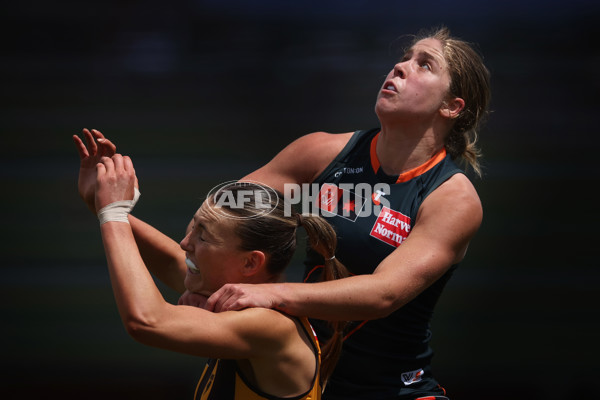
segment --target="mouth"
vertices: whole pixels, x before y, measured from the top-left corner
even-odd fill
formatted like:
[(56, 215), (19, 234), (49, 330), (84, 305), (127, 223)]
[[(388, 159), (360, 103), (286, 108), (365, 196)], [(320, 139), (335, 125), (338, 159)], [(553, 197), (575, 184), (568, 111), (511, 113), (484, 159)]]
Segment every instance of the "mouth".
[(382, 90), (398, 93), (398, 90), (393, 82), (389, 81), (386, 81), (383, 86), (382, 89)]
[(194, 274), (198, 274), (200, 271), (195, 265), (189, 258), (186, 258), (185, 260), (186, 266), (187, 266), (190, 273)]

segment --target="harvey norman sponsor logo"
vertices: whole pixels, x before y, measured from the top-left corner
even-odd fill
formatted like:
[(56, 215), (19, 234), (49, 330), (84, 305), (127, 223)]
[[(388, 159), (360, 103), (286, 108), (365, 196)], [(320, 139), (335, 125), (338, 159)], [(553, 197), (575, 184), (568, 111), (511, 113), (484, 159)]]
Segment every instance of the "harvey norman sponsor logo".
[(398, 247), (408, 236), (411, 228), (410, 223), (410, 219), (408, 216), (384, 206), (381, 211), (371, 230), (370, 235), (394, 247)]

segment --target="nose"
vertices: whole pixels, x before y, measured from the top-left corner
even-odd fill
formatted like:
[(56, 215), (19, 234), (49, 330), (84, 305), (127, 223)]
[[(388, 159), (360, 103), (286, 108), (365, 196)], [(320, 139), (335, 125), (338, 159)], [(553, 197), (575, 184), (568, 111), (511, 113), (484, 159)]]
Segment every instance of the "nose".
[(399, 78), (404, 79), (406, 78), (408, 69), (407, 62), (399, 62), (394, 66), (393, 70), (395, 78), (396, 77), (401, 77)]
[(180, 245), (181, 249), (185, 251), (190, 251), (190, 243), (189, 236), (190, 238), (190, 233), (187, 233), (185, 237), (181, 240)]

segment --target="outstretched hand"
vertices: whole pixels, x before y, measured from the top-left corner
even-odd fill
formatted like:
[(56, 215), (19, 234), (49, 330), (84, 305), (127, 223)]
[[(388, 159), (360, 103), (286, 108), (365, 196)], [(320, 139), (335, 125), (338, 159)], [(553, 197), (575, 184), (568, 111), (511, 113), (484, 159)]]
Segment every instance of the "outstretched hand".
[(282, 309), (286, 306), (277, 301), (277, 297), (273, 289), (275, 285), (267, 284), (227, 284), (211, 295), (206, 303), (205, 308), (209, 311), (217, 312), (241, 310), (246, 308), (255, 307), (278, 309)]
[(134, 197), (134, 191), (136, 179), (135, 172), (131, 159), (127, 156), (123, 156), (120, 154), (116, 154), (110, 158), (108, 157), (102, 157), (100, 161), (97, 165), (97, 177), (95, 191), (95, 211), (97, 212), (106, 206), (115, 202), (125, 200), (132, 200)]
[(106, 139), (102, 133), (94, 129), (91, 130), (83, 129), (84, 143), (78, 135), (73, 135), (73, 139), (80, 158), (80, 167), (78, 183), (79, 194), (91, 211), (96, 214), (95, 202), (96, 170), (96, 166), (103, 157), (112, 157), (116, 152), (116, 147), (110, 140)]

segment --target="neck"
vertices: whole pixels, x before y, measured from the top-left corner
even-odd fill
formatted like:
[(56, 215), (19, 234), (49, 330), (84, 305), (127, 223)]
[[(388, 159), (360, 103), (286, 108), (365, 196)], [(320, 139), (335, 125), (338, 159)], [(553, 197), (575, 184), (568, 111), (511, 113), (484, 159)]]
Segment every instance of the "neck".
[(444, 130), (433, 127), (424, 128), (413, 126), (394, 124), (387, 124), (381, 123), (381, 132), (377, 142), (376, 153), (383, 171), (390, 175), (397, 175), (417, 167), (427, 162), (430, 158), (444, 147), (444, 139), (445, 135)]

